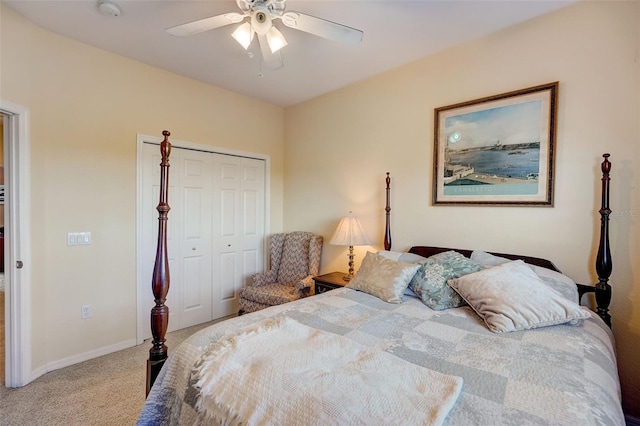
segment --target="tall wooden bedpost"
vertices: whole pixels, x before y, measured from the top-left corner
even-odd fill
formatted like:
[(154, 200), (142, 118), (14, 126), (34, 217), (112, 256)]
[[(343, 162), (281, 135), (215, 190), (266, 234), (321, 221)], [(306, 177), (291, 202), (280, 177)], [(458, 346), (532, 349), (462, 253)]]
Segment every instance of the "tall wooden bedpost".
[(600, 242), (596, 260), (596, 269), (599, 281), (596, 285), (596, 290), (597, 313), (611, 328), (611, 317), (608, 309), (611, 298), (611, 287), (608, 283), (612, 270), (612, 262), (609, 241), (609, 217), (611, 213), (609, 206), (609, 189), (611, 164), (608, 159), (611, 154), (603, 154), (604, 159), (601, 166), (602, 174), (602, 196), (600, 213), (601, 217)]
[(386, 215), (385, 234), (384, 239), (384, 247), (387, 251), (391, 250), (392, 243), (390, 227), (390, 213), (391, 209), (390, 204), (390, 183), (391, 181), (389, 172), (387, 172), (386, 183), (386, 205), (385, 209)]
[(167, 227), (168, 213), (170, 209), (168, 202), (169, 174), (169, 158), (171, 151), (171, 145), (168, 139), (170, 132), (166, 130), (162, 132), (164, 139), (160, 145), (161, 156), (160, 199), (157, 208), (159, 214), (158, 221), (158, 232), (157, 247), (152, 282), (152, 288), (155, 304), (151, 311), (151, 329), (153, 338), (152, 347), (149, 352), (149, 357), (147, 364), (146, 396), (148, 395), (156, 378), (168, 356), (168, 352), (165, 343), (165, 334), (168, 326), (169, 308), (164, 304), (170, 287), (170, 275), (167, 251)]

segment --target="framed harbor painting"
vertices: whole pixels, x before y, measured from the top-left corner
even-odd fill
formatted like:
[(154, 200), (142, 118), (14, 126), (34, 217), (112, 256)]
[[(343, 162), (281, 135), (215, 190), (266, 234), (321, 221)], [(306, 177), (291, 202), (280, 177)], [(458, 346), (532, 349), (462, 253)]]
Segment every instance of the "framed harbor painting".
[(526, 206), (553, 206), (554, 160), (558, 82), (541, 85), (435, 109), (435, 118), (433, 200), (433, 205), (503, 205)]

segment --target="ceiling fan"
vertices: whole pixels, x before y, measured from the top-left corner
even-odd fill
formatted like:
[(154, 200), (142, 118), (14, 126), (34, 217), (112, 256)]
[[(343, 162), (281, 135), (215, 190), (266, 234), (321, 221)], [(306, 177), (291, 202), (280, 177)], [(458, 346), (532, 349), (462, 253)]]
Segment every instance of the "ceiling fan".
[(337, 23), (295, 11), (285, 11), (285, 0), (235, 0), (242, 13), (231, 12), (198, 20), (169, 28), (165, 31), (174, 36), (187, 36), (228, 25), (242, 23), (232, 32), (232, 37), (246, 49), (248, 49), (256, 33), (265, 65), (272, 69), (282, 68), (283, 64), (280, 51), (287, 43), (283, 35), (274, 25), (275, 20), (280, 19), (285, 26), (335, 41), (354, 44), (362, 41), (363, 31)]

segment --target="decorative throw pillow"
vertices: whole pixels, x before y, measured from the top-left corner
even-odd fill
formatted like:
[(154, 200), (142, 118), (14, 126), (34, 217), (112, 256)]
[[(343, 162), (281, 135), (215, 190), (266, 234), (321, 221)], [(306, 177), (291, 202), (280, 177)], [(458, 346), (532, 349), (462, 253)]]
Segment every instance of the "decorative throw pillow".
[(573, 325), (579, 324), (582, 320), (590, 317), (590, 312), (576, 303), (568, 300), (559, 293), (548, 286), (521, 260), (506, 263), (455, 279), (449, 281), (449, 285), (456, 290), (483, 320), (491, 331), (498, 333), (516, 331), (566, 323)]
[(398, 252), (388, 251), (379, 251), (377, 254), (396, 261), (412, 263), (420, 263), (424, 262), (427, 258), (413, 253), (403, 252)]
[[(378, 251), (377, 254), (392, 260), (403, 262), (414, 263), (422, 263), (427, 260), (427, 258), (416, 254), (405, 252), (397, 252), (382, 250), (384, 251)], [(404, 296), (413, 297), (420, 297), (409, 287), (407, 287), (404, 293)]]
[(403, 294), (412, 278), (420, 266), (419, 264), (394, 261), (385, 257), (368, 251), (359, 270), (353, 279), (348, 283), (346, 287), (361, 291), (375, 296), (386, 302), (393, 303), (401, 303)]
[(461, 306), (465, 304), (463, 299), (446, 284), (448, 280), (460, 277), (481, 270), (482, 266), (455, 251), (447, 251), (430, 257), (425, 260), (422, 265), (409, 284), (409, 288), (415, 292), (421, 299), (423, 303), (435, 310), (442, 310)]
[[(576, 283), (569, 277), (553, 270), (535, 265), (527, 264), (545, 283), (555, 290), (559, 292), (569, 300), (580, 303), (578, 291)], [(496, 266), (512, 260), (480, 251), (473, 251), (471, 255), (471, 259), (486, 267)]]
[(512, 260), (502, 257), (498, 256), (482, 251), (476, 251), (478, 250), (472, 252), (470, 257), (471, 259), (485, 267), (491, 267), (503, 264), (511, 261)]
[(569, 300), (575, 302), (580, 303), (578, 289), (577, 285), (571, 278), (556, 271), (534, 265), (529, 265), (542, 281), (543, 281), (550, 287), (560, 293)]

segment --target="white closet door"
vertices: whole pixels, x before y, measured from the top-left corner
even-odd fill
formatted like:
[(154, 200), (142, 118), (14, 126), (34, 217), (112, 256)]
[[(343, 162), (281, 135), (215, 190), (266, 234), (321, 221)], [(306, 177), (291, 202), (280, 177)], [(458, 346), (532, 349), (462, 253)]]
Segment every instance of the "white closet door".
[(216, 155), (214, 162), (214, 221), (213, 225), (214, 265), (213, 317), (217, 318), (237, 312), (239, 291), (244, 287), (252, 275), (263, 270), (265, 169), (265, 161), (225, 155)]
[(242, 264), (241, 277), (237, 289), (243, 288), (249, 281), (251, 276), (256, 273), (264, 270), (265, 216), (265, 162), (261, 160), (242, 158), (242, 185), (241, 216), (243, 221), (242, 226), (242, 239), (240, 243), (240, 249), (242, 256)]
[[(141, 199), (142, 221), (141, 225), (142, 265), (140, 265), (142, 281), (138, 283), (138, 340), (151, 338), (150, 321), (150, 312), (155, 305), (152, 290), (152, 279), (155, 260), (155, 250), (157, 246), (158, 222), (158, 213), (156, 209), (159, 202), (160, 165), (161, 157), (158, 145), (145, 143), (142, 147), (143, 157), (141, 174), (142, 178), (142, 193)], [(175, 244), (175, 229), (170, 225), (179, 209), (174, 210), (173, 195), (176, 190), (176, 168), (172, 164), (169, 170), (169, 205), (173, 208), (170, 212), (167, 230), (167, 238), (171, 284), (170, 295), (173, 289), (173, 276), (177, 268), (175, 260), (176, 249)], [(168, 304), (170, 312), (169, 330), (177, 329), (175, 322), (172, 304)]]
[[(166, 301), (170, 314), (168, 332), (236, 313), (238, 309), (238, 293), (253, 274), (264, 269), (265, 213), (265, 161), (261, 160), (174, 147), (170, 158), (169, 193), (168, 202), (171, 209), (168, 216), (167, 239), (170, 274), (170, 289)], [(142, 211), (141, 236), (142, 251), (141, 280), (138, 284), (138, 340), (150, 338), (150, 312), (154, 305), (151, 283), (157, 242), (158, 214), (156, 209), (159, 199), (160, 165), (161, 159), (158, 145), (145, 143), (142, 147), (143, 160), (141, 164), (142, 191), (141, 206)]]
[(174, 217), (173, 228), (178, 228), (179, 244), (176, 244), (177, 270), (171, 270), (174, 292), (168, 296), (167, 303), (171, 302), (171, 295), (179, 297), (177, 308), (180, 309), (178, 323), (179, 328), (183, 328), (211, 320), (212, 268), (212, 213), (213, 209), (212, 198), (212, 172), (213, 156), (208, 153), (193, 150), (177, 149), (180, 166), (177, 171), (180, 175), (178, 179), (180, 185), (176, 188), (174, 199), (180, 198), (177, 203), (180, 210), (180, 218)]
[(142, 265), (137, 265), (142, 269), (138, 285), (137, 312), (138, 320), (138, 342), (151, 337), (150, 322), (150, 312), (154, 305), (152, 290), (152, 273), (154, 264), (156, 243), (158, 222), (155, 207), (158, 203), (160, 175), (160, 152), (156, 145), (142, 144), (142, 151), (141, 175), (142, 185), (140, 207), (142, 218), (140, 224), (141, 228), (139, 244), (143, 247), (141, 261)]
[[(212, 266), (212, 235), (211, 231), (212, 215), (212, 154), (204, 152), (182, 149), (173, 147), (170, 159), (168, 203), (171, 209), (169, 213), (167, 227), (167, 246), (170, 274), (170, 289), (165, 303), (169, 308), (169, 332), (211, 320)], [(139, 323), (149, 322), (150, 311), (154, 305), (151, 283), (155, 254), (154, 248), (157, 244), (158, 213), (155, 209), (159, 200), (160, 165), (161, 158), (158, 146), (153, 144), (144, 144), (143, 181), (143, 194), (142, 201), (145, 214), (143, 225), (144, 254), (143, 265), (143, 277), (148, 277), (148, 283), (142, 283), (143, 291), (139, 292), (143, 298)], [(145, 338), (151, 337), (150, 326), (145, 329)]]

